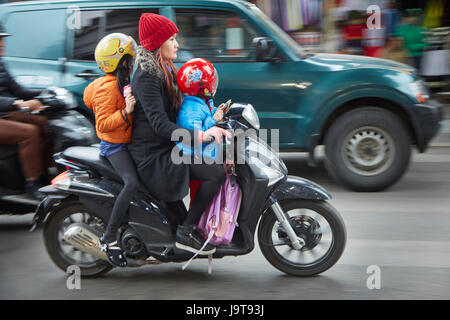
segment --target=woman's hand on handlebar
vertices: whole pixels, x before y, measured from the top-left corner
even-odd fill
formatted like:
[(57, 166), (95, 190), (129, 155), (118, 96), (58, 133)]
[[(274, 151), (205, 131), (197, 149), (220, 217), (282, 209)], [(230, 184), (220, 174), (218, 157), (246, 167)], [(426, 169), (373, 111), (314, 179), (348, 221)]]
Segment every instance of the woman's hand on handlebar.
[(230, 138), (232, 137), (231, 133), (227, 131), (224, 129), (214, 126), (204, 132), (200, 132), (200, 141), (203, 142), (208, 142), (208, 138), (210, 137), (214, 137), (214, 139), (217, 143), (221, 143), (222, 141), (222, 136), (227, 136), (225, 137)]

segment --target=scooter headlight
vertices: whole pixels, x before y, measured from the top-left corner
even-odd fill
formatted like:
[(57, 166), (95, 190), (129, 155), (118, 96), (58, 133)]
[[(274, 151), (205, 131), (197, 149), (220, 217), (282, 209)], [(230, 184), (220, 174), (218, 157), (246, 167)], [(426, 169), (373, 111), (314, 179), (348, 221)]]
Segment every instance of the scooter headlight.
[(248, 104), (244, 109), (243, 113), (242, 114), (243, 118), (254, 128), (257, 130), (261, 129), (260, 128), (260, 124), (258, 115), (254, 108), (251, 104)]
[(269, 166), (260, 159), (252, 159), (251, 162), (250, 166), (256, 171), (257, 171), (259, 176), (263, 177), (268, 180), (268, 186), (272, 186), (273, 185), (282, 179), (283, 179), (284, 175), (279, 169), (276, 169), (270, 166)]
[(287, 169), (284, 164), (275, 151), (268, 146), (265, 142), (260, 139), (256, 139), (251, 137), (247, 137), (247, 140), (245, 153), (246, 161), (255, 175), (259, 178), (268, 179), (268, 186), (271, 186), (284, 178), (288, 174)]

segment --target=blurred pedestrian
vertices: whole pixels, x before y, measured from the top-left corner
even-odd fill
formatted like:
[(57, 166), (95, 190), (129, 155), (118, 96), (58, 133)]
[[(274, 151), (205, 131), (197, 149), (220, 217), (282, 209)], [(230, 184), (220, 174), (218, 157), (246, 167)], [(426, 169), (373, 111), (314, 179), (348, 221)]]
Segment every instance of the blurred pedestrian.
[(384, 27), (378, 28), (371, 28), (365, 27), (363, 30), (363, 55), (368, 56), (375, 57), (377, 51), (383, 48), (386, 44), (386, 33)]
[(377, 50), (374, 56), (380, 58), (387, 59), (406, 64), (410, 64), (410, 60), (408, 54), (408, 53), (404, 47), (403, 40), (402, 38), (395, 35), (388, 39), (385, 47), (382, 47)]
[(425, 41), (425, 29), (420, 26), (420, 10), (416, 9), (408, 9), (404, 14), (403, 18), (402, 25), (397, 28), (395, 32), (398, 36), (402, 37), (404, 42), (405, 47), (412, 61), (414, 67), (420, 70), (421, 64), (421, 60), (424, 49), (429, 45)]
[(47, 169), (51, 163), (52, 145), (52, 134), (46, 118), (47, 117), (15, 111), (25, 108), (31, 111), (41, 111), (43, 106), (41, 102), (34, 98), (40, 94), (40, 90), (35, 90), (27, 89), (19, 85), (10, 75), (1, 59), (4, 47), (4, 38), (10, 36), (3, 28), (0, 22), (0, 144), (9, 145), (17, 145), (22, 172), (26, 180), (26, 192), (33, 198), (41, 199), (45, 196), (37, 190), (48, 182)]
[(362, 48), (363, 30), (365, 26), (365, 22), (364, 17), (360, 12), (356, 10), (351, 10), (348, 15), (348, 20), (345, 24), (342, 31), (343, 32), (344, 50), (343, 48), (344, 53), (357, 54), (362, 54)]
[[(401, 24), (401, 15), (400, 11), (396, 8), (396, 2), (392, 0), (391, 0), (387, 2), (386, 7), (382, 12), (382, 16), (383, 24), (385, 28), (386, 32), (386, 38), (390, 38), (394, 36), (395, 29)], [(399, 39), (394, 39), (395, 42)]]
[(133, 62), (137, 45), (133, 38), (121, 33), (114, 33), (106, 36), (99, 42), (95, 50), (95, 59), (100, 68), (106, 75), (94, 81), (85, 89), (83, 98), (86, 105), (94, 111), (96, 122), (96, 131), (100, 141), (100, 156), (107, 158), (124, 182), (124, 186), (116, 198), (106, 230), (100, 239), (100, 247), (105, 251), (110, 262), (116, 266), (123, 267), (127, 266), (127, 261), (117, 240), (118, 230), (125, 217), (134, 194), (138, 191), (139, 181), (135, 165), (128, 152), (127, 147), (131, 140), (131, 134), (132, 114), (136, 101), (131, 92), (123, 92), (129, 88), (131, 74), (133, 70)]

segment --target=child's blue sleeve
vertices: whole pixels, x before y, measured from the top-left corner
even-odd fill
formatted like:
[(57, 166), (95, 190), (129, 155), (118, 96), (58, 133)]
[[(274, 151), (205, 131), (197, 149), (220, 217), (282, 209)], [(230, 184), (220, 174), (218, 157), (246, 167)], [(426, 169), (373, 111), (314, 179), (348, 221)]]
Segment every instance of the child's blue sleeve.
[(212, 127), (216, 125), (216, 122), (212, 116), (207, 116), (203, 124), (203, 131), (205, 131)]
[(216, 122), (213, 117), (217, 109), (218, 108), (214, 107), (214, 103), (212, 99), (209, 102), (209, 103), (212, 108), (212, 109), (211, 113), (206, 116), (203, 123), (203, 130), (205, 131), (212, 127), (216, 125)]
[[(198, 130), (205, 131), (216, 125), (216, 122), (208, 109), (208, 112), (204, 112), (198, 103), (194, 103), (191, 101), (185, 101), (182, 105), (177, 118), (177, 124), (182, 127), (193, 130), (197, 129)], [(216, 112), (217, 108), (213, 107), (212, 114)], [(204, 109), (208, 107), (205, 104)], [(209, 103), (212, 104), (212, 101)]]
[(194, 110), (194, 108), (188, 104), (183, 104), (178, 115), (177, 122), (178, 125), (184, 128), (192, 130), (199, 130), (204, 131), (202, 126), (203, 122), (203, 117), (201, 112)]

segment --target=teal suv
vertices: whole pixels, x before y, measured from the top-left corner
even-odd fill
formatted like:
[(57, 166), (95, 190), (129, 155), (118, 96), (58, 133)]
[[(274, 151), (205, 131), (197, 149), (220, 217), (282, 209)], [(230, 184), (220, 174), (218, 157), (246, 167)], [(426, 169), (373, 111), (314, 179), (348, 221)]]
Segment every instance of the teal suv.
[(437, 134), (442, 114), (440, 107), (429, 99), (427, 88), (412, 67), (387, 60), (349, 55), (307, 53), (254, 5), (244, 1), (216, 0), (112, 1), (40, 1), (12, 3), (0, 6), (0, 19), (11, 37), (6, 38), (6, 51), (3, 58), (12, 74), (25, 86), (43, 88), (54, 85), (66, 88), (75, 94), (82, 110), (92, 117), (82, 102), (83, 89), (101, 73), (94, 61), (94, 49), (98, 41), (107, 33), (120, 32), (130, 34), (138, 41), (138, 21), (142, 13), (151, 12), (163, 15), (176, 22), (179, 29), (179, 65), (193, 57), (203, 57), (214, 63), (220, 75), (219, 87), (216, 101), (223, 102), (231, 98), (236, 102), (247, 102), (252, 104), (258, 112), (262, 129), (279, 129), (279, 151), (306, 151), (310, 153), (309, 162), (313, 165), (316, 146), (325, 145), (325, 165), (331, 175), (352, 190), (367, 191), (381, 190), (394, 184), (407, 170), (411, 152), (414, 146), (421, 152), (425, 151), (430, 141)]

